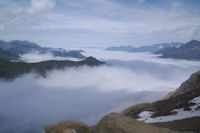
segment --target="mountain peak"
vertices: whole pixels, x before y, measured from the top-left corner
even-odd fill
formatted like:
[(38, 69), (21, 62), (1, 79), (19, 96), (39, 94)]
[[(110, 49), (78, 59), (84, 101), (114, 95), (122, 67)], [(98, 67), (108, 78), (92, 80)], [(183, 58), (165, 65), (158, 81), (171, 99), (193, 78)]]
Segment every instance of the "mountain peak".
[(91, 56), (88, 57), (84, 60), (89, 61), (97, 61), (97, 59)]
[(0, 44), (5, 44), (7, 42), (5, 41), (0, 39)]
[(2, 40), (0, 40), (0, 48), (4, 50), (5, 51), (9, 51), (9, 52), (19, 56), (33, 51), (36, 51), (40, 53), (49, 53), (53, 55), (53, 56), (64, 57), (72, 57), (80, 59), (85, 59), (85, 56), (82, 55), (80, 50), (70, 50), (68, 51), (61, 48), (54, 48), (46, 47), (42, 47), (37, 44), (36, 43), (24, 40), (13, 40), (9, 42), (6, 42)]
[(190, 41), (186, 43), (200, 43), (200, 41), (196, 40), (192, 40)]
[[(200, 46), (200, 41), (196, 40), (192, 40), (190, 41), (185, 44), (185, 46)], [(183, 46), (184, 46), (184, 45), (183, 45)]]
[(26, 45), (28, 46), (41, 47), (35, 43), (25, 40), (14, 40), (10, 41), (10, 44), (17, 45)]
[(156, 52), (154, 53), (161, 54), (163, 55), (159, 57), (166, 58), (171, 58), (180, 59), (195, 60), (200, 60), (200, 41), (196, 40), (192, 40), (186, 43), (187, 44), (181, 45), (181, 46), (177, 48), (178, 47), (166, 48), (164, 49)]
[(97, 66), (104, 63), (105, 62), (102, 62), (93, 57), (89, 56), (91, 57), (87, 57), (85, 60), (81, 61), (87, 64), (90, 64), (92, 66)]

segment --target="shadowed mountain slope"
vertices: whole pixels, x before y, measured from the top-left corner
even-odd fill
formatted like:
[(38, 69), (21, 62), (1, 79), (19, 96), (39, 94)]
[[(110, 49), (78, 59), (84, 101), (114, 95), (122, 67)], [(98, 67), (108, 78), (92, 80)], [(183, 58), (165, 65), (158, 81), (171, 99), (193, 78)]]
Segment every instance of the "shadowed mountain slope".
[[(147, 103), (135, 105), (129, 108), (122, 113), (132, 118), (138, 119), (147, 122), (152, 123), (161, 127), (165, 127), (173, 129), (179, 130), (183, 130), (200, 131), (200, 128), (197, 123), (200, 121), (200, 90), (200, 71), (197, 72), (193, 74), (192, 74), (190, 78), (184, 82), (181, 86), (174, 91), (169, 93), (167, 96), (160, 100), (152, 103)], [(190, 124), (190, 126), (183, 126), (188, 124), (187, 123), (187, 122), (193, 120), (194, 124)]]
[(176, 47), (167, 48), (159, 51), (155, 52), (155, 54), (162, 54), (161, 58), (171, 58), (180, 59), (195, 60), (200, 60), (200, 41), (194, 40), (192, 40), (183, 45), (178, 48)]
[(101, 62), (96, 59), (92, 57), (89, 57), (84, 60), (80, 61), (71, 61), (67, 60), (61, 61), (49, 60), (51, 61), (45, 61), (37, 63), (33, 63), (17, 62), (13, 62), (5, 60), (0, 59), (0, 78), (7, 79), (12, 79), (26, 73), (33, 72), (39, 73), (40, 74), (44, 76), (45, 76), (46, 71), (54, 69), (63, 69), (66, 67), (76, 67), (84, 65), (93, 66), (97, 66), (103, 64), (103, 62)]
[[(80, 50), (70, 50), (68, 51), (61, 48), (54, 48), (46, 47), (42, 47), (35, 43), (27, 41), (15, 40), (11, 40), (13, 41), (8, 42), (1, 40), (0, 41), (0, 47), (1, 51), (0, 52), (3, 51), (7, 53), (9, 53), (13, 55), (16, 55), (14, 59), (19, 59), (19, 57), (20, 55), (35, 51), (39, 52), (40, 53), (50, 53), (54, 56), (65, 57), (71, 57), (76, 58), (83, 59), (86, 57), (81, 54), (82, 51)], [(1, 60), (2, 59), (10, 59), (11, 58), (1, 58), (4, 56), (0, 56)]]
[(175, 47), (179, 47), (183, 44), (179, 42), (172, 42), (170, 43), (166, 43), (156, 44), (148, 46), (132, 47), (134, 46), (125, 46), (113, 47), (109, 47), (105, 50), (114, 51), (118, 51), (133, 52), (153, 52), (161, 50), (167, 48)]

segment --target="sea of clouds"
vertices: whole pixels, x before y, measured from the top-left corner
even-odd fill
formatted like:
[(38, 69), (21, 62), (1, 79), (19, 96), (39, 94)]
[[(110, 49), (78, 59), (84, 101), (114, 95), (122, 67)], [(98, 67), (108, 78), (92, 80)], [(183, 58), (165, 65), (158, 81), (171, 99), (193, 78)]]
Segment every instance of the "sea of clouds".
[[(130, 106), (138, 103), (155, 101), (166, 95), (169, 91), (173, 91), (175, 89), (193, 73), (199, 69), (200, 62), (194, 61), (163, 59), (157, 58), (157, 56), (149, 53), (136, 53), (116, 52), (106, 51), (98, 49), (84, 49), (84, 55), (89, 56), (93, 56), (101, 60), (106, 62), (106, 64), (95, 67), (84, 66), (71, 68), (67, 68), (63, 70), (53, 70), (48, 72), (46, 77), (42, 77), (33, 73), (26, 74), (12, 81), (6, 81), (0, 80), (0, 132), (14, 132), (18, 133), (37, 132), (42, 132), (44, 125), (52, 124), (62, 120), (81, 121), (93, 126), (102, 116), (110, 112), (121, 112)], [(54, 59), (56, 57), (46, 58), (34, 52), (38, 61), (50, 59)], [(34, 57), (29, 55), (31, 54), (25, 54), (23, 58), (30, 62), (36, 62), (30, 58)]]
[(48, 52), (42, 53), (38, 51), (31, 51), (31, 52), (24, 54), (20, 55), (20, 60), (21, 60), (25, 62), (31, 63), (44, 61), (51, 60), (67, 60), (78, 61), (81, 59), (70, 57), (66, 57), (54, 56), (52, 53)]

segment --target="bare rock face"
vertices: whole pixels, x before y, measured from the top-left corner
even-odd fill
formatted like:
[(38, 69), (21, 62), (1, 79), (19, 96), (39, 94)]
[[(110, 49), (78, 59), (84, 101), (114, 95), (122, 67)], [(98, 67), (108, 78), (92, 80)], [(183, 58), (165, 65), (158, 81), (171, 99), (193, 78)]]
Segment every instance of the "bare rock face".
[(191, 75), (189, 79), (182, 83), (181, 86), (174, 91), (169, 93), (164, 99), (168, 99), (174, 97), (176, 97), (187, 92), (192, 91), (196, 89), (199, 89), (200, 87), (200, 71), (197, 72)]
[(99, 121), (94, 130), (93, 133), (177, 133), (177, 132), (169, 130), (169, 129), (160, 128), (152, 126), (140, 121), (135, 120), (126, 116), (115, 113), (111, 113), (105, 116)]
[(91, 131), (90, 132), (90, 127), (87, 125), (83, 123), (79, 122), (66, 121), (62, 121), (58, 123), (53, 125), (47, 126), (45, 126), (45, 132), (48, 133), (90, 133)]
[[(198, 104), (189, 101), (200, 96), (200, 71), (198, 71), (190, 76), (190, 78), (181, 84), (181, 86), (174, 91), (169, 93), (167, 96), (160, 100), (156, 101), (152, 103), (147, 103), (135, 105), (131, 107), (130, 107), (123, 112), (123, 114), (127, 116), (135, 119), (139, 118), (139, 114), (144, 111), (146, 111), (155, 112), (149, 117), (153, 118), (163, 116), (177, 115), (175, 114), (179, 113), (173, 110), (178, 109), (182, 109), (185, 111), (189, 111), (195, 114), (199, 110), (199, 106), (195, 107), (195, 109), (193, 106)], [(200, 127), (198, 124), (200, 120), (200, 117), (197, 115), (186, 119), (183, 114), (182, 119), (180, 117), (179, 119), (167, 122), (157, 122), (153, 124), (156, 126), (169, 128), (173, 130), (184, 131), (200, 131)], [(192, 112), (192, 108), (194, 108), (194, 109)]]

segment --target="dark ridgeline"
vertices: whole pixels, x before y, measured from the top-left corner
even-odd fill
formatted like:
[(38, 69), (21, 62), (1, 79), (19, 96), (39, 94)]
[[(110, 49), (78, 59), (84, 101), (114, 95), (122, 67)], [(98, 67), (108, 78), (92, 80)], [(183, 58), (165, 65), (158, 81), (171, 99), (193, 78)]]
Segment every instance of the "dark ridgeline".
[(185, 44), (179, 42), (165, 43), (157, 44), (149, 46), (142, 46), (137, 48), (132, 46), (128, 46), (110, 47), (105, 50), (113, 51), (117, 51), (134, 52), (151, 52), (155, 54), (161, 54), (160, 58), (169, 58), (178, 59), (195, 60), (200, 60), (200, 41), (195, 40), (191, 40)]
[(112, 47), (107, 48), (106, 50), (113, 51), (118, 51), (133, 52), (153, 52), (161, 50), (166, 48), (175, 47), (179, 47), (184, 43), (176, 42), (173, 42), (169, 43), (164, 43), (156, 44), (148, 46), (142, 46), (137, 48), (137, 47), (130, 46), (126, 46)]
[(104, 64), (104, 62), (99, 61), (96, 59), (92, 57), (89, 57), (84, 60), (80, 61), (71, 61), (67, 60), (59, 61), (54, 60), (44, 61), (36, 63), (15, 62), (7, 61), (9, 60), (4, 60), (0, 59), (0, 78), (10, 80), (15, 78), (23, 74), (31, 72), (35, 72), (42, 75), (43, 76), (45, 76), (46, 72), (46, 71), (54, 69), (63, 69), (67, 67), (76, 67), (84, 65), (93, 66), (98, 66), (102, 64)]
[(164, 58), (171, 58), (180, 59), (195, 60), (200, 60), (200, 41), (194, 40), (192, 40), (183, 45), (177, 48), (178, 47), (172, 47), (168, 48), (155, 52), (155, 54), (163, 54), (159, 57)]

